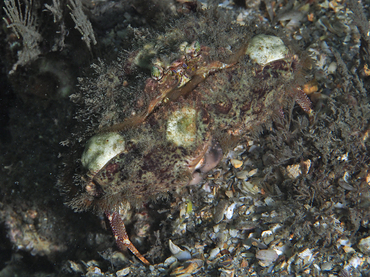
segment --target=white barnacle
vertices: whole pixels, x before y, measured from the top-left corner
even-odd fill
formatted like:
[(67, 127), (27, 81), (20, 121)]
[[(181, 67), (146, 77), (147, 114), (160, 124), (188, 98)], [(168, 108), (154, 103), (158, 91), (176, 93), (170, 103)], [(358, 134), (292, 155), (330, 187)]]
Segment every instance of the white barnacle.
[(187, 107), (180, 110), (173, 112), (169, 119), (167, 123), (167, 127), (166, 134), (167, 140), (171, 141), (178, 146), (188, 146), (194, 143), (197, 133), (196, 118), (197, 120), (197, 113), (195, 109)]
[(248, 54), (252, 60), (259, 64), (263, 66), (269, 63), (274, 61), (283, 59), (289, 52), (288, 48), (286, 47), (284, 43), (280, 38), (275, 36), (269, 35), (260, 34), (252, 38), (249, 43), (246, 52), (247, 56)]
[(103, 133), (92, 136), (86, 144), (85, 149), (82, 155), (81, 160), (83, 166), (91, 172), (96, 172), (103, 168), (106, 163), (111, 159), (117, 155), (125, 150), (125, 142), (123, 137), (117, 133)]

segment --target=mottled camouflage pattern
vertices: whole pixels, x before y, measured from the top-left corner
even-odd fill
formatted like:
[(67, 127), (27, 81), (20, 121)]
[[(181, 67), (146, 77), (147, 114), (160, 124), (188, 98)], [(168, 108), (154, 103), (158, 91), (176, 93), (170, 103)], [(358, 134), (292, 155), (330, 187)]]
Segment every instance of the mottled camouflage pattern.
[[(133, 204), (139, 204), (188, 184), (196, 174), (203, 174), (201, 168), (207, 160), (207, 155), (213, 147), (221, 147), (224, 153), (238, 142), (244, 141), (246, 135), (260, 132), (263, 126), (270, 126), (273, 122), (284, 120), (284, 112), (294, 100), (297, 89), (295, 78), (299, 62), (297, 56), (291, 54), (284, 59), (262, 66), (251, 61), (245, 53), (248, 41), (233, 51), (229, 51), (226, 61), (212, 60), (208, 53), (220, 51), (225, 57), (225, 49), (212, 49), (208, 46), (203, 46), (195, 53), (185, 53), (181, 50), (175, 61), (165, 67), (157, 58), (156, 63), (163, 67), (155, 71), (156, 77), (147, 79), (145, 87), (130, 107), (132, 116), (125, 119), (120, 123), (97, 130), (97, 132), (120, 132), (125, 138), (128, 146), (125, 152), (116, 156), (98, 172), (88, 173), (88, 177), (84, 177), (86, 190), (72, 200), (71, 205), (78, 210), (90, 208), (103, 211), (115, 211), (121, 202), (129, 202)], [(195, 137), (190, 145), (177, 145), (167, 139), (166, 135), (168, 119), (180, 110), (196, 109), (196, 118), (181, 119), (178, 124), (183, 132), (195, 132)], [(182, 125), (186, 121), (191, 128), (187, 131)], [(221, 154), (215, 154), (219, 162)]]

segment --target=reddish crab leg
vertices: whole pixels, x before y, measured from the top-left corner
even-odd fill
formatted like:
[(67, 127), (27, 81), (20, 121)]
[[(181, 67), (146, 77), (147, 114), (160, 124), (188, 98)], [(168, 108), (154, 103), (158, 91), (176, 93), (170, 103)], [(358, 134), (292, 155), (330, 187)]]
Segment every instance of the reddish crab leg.
[(106, 212), (106, 214), (108, 218), (119, 249), (124, 250), (125, 250), (125, 246), (126, 247), (138, 258), (146, 265), (150, 265), (150, 264), (142, 255), (136, 248), (129, 239), (123, 222), (119, 215), (115, 212), (111, 213)]

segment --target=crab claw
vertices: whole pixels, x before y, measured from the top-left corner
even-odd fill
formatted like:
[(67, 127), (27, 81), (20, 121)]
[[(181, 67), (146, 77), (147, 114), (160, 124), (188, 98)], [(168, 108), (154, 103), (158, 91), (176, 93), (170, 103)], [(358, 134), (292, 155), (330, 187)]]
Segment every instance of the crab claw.
[(212, 141), (203, 157), (198, 163), (195, 168), (195, 170), (192, 176), (192, 180), (189, 183), (189, 185), (195, 185), (202, 181), (203, 177), (203, 175), (211, 170), (216, 167), (221, 160), (223, 156), (223, 152), (221, 147), (218, 141), (214, 140), (212, 140)]
[(221, 160), (223, 156), (222, 148), (221, 147), (218, 141), (214, 140), (213, 139), (212, 143), (205, 154), (203, 163), (199, 168), (200, 172), (205, 173), (209, 172), (212, 169), (216, 167)]
[(129, 238), (126, 231), (125, 226), (121, 218), (118, 213), (115, 212), (111, 213), (106, 212), (107, 217), (110, 223), (111, 228), (115, 237), (116, 243), (120, 250), (124, 250), (127, 248), (126, 247), (139, 259), (146, 265), (150, 265), (150, 264), (142, 255), (136, 248), (132, 243)]

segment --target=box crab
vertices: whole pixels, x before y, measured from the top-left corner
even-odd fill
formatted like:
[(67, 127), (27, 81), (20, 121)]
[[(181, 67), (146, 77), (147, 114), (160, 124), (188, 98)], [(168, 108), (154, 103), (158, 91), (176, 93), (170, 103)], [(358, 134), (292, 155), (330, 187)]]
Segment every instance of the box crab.
[[(295, 100), (308, 114), (312, 114), (311, 103), (300, 87), (302, 80), (302, 67), (297, 56), (292, 54), (281, 39), (275, 36), (259, 35), (240, 44), (232, 50), (225, 48), (212, 49), (212, 45), (202, 46), (197, 40), (191, 43), (185, 42), (178, 45), (180, 54), (169, 65), (159, 59), (152, 61), (152, 76), (147, 79), (144, 88), (126, 108), (131, 110), (131, 115), (119, 123), (101, 128), (88, 141), (81, 159), (81, 165), (73, 173), (73, 177), (79, 185), (79, 189), (68, 190), (74, 194), (68, 205), (79, 211), (91, 209), (107, 215), (118, 246), (121, 250), (126, 247), (145, 264), (150, 264), (140, 253), (130, 241), (120, 214), (125, 208), (125, 203), (130, 203), (137, 206), (159, 195), (164, 194), (177, 188), (199, 183), (202, 179), (203, 175), (218, 165), (224, 153), (236, 144), (242, 142), (247, 134), (261, 131), (262, 126), (269, 126), (275, 121), (283, 120), (284, 110)], [(265, 53), (260, 50), (265, 47)]]

